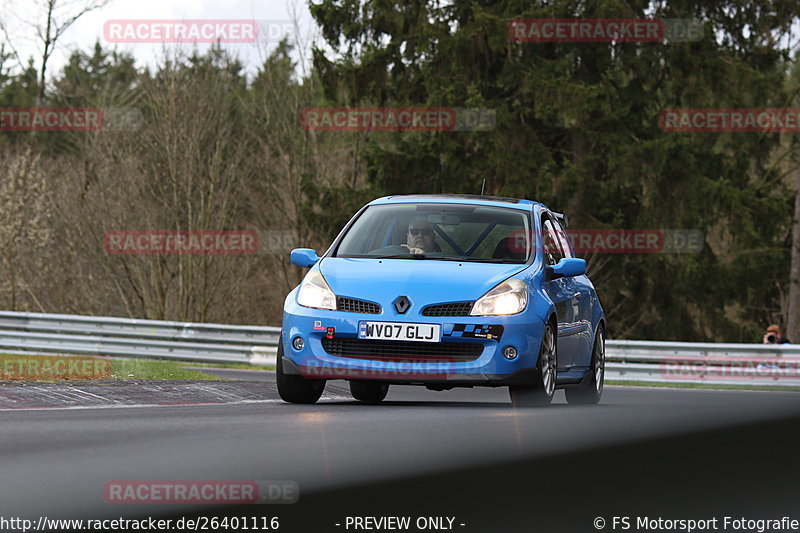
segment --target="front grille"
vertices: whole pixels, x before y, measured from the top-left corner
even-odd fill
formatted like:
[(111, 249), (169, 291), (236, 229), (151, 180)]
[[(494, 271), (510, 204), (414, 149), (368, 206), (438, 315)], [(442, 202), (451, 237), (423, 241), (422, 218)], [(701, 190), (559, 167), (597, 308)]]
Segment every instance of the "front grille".
[(483, 353), (483, 345), (479, 343), (455, 342), (433, 343), (405, 341), (377, 340), (350, 338), (345, 337), (332, 339), (322, 338), (322, 346), (329, 355), (348, 358), (363, 359), (398, 362), (464, 362), (476, 360)]
[(337, 300), (337, 310), (346, 312), (350, 312), (370, 314), (380, 314), (381, 308), (378, 304), (350, 298), (338, 297)]
[(474, 302), (458, 302), (454, 303), (427, 306), (422, 311), (422, 316), (433, 316), (437, 317), (446, 316), (469, 316), (471, 310)]

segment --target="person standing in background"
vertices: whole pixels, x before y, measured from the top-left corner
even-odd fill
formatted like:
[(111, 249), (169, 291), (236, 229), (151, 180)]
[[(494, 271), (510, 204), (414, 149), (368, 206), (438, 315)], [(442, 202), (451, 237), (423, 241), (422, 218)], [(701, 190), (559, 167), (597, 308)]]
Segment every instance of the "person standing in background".
[(790, 340), (785, 338), (782, 336), (780, 326), (773, 324), (768, 326), (765, 334), (763, 338), (763, 344), (786, 344), (790, 343)]

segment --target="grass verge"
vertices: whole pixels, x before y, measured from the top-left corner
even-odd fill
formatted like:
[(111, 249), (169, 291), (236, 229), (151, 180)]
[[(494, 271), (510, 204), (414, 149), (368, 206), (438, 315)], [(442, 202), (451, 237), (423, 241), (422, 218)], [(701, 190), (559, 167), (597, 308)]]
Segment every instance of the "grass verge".
[(199, 371), (185, 368), (186, 362), (140, 359), (125, 359), (123, 360), (113, 360), (111, 368), (111, 379), (142, 379), (165, 380), (218, 380), (223, 379)]
[(99, 383), (121, 380), (226, 380), (226, 378), (214, 376), (201, 369), (229, 369), (259, 371), (274, 370), (274, 367), (257, 367), (242, 363), (201, 363), (173, 360), (164, 360), (144, 358), (98, 358), (86, 356), (74, 356), (59, 354), (48, 355), (32, 354), (0, 354), (0, 381), (61, 383), (75, 381), (93, 381)]
[(209, 368), (230, 369), (253, 370), (274, 371), (274, 365), (260, 366), (255, 366), (245, 363), (206, 363), (188, 362), (181, 362), (182, 366)]

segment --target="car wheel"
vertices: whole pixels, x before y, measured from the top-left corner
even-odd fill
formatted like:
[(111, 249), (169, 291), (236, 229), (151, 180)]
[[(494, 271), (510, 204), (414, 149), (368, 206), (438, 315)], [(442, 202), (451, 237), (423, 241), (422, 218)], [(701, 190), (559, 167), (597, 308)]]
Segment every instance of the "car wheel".
[(350, 390), (353, 398), (359, 401), (369, 403), (379, 403), (386, 397), (389, 388), (389, 384), (377, 382), (365, 381), (350, 381)]
[(602, 327), (599, 327), (594, 344), (591, 363), (591, 367), (592, 377), (584, 384), (578, 388), (565, 389), (565, 393), (568, 403), (573, 404), (598, 404), (602, 395), (604, 382), (605, 352), (604, 332)]
[(557, 349), (554, 330), (551, 323), (547, 323), (544, 330), (537, 366), (537, 370), (534, 384), (525, 386), (510, 386), (509, 391), (512, 403), (516, 407), (545, 406), (551, 403), (555, 391), (557, 367)]
[(288, 375), (283, 373), (283, 343), (281, 338), (278, 345), (276, 365), (276, 378), (278, 391), (281, 398), (286, 402), (293, 403), (312, 404), (317, 402), (325, 389), (326, 380), (319, 380), (307, 379), (299, 375)]

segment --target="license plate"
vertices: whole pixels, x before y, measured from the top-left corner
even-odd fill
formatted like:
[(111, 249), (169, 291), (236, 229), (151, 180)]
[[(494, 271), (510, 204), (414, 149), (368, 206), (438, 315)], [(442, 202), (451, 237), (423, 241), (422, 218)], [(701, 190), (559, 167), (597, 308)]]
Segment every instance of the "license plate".
[(440, 342), (441, 338), (441, 325), (437, 324), (427, 324), (383, 322), (359, 321), (359, 339), (374, 339), (429, 342)]

